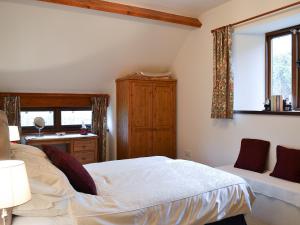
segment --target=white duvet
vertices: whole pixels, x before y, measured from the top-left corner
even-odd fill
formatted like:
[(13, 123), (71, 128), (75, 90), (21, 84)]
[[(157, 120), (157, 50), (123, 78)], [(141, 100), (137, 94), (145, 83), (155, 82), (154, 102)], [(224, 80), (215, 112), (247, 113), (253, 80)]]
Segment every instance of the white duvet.
[(248, 184), (240, 177), (203, 165), (189, 161), (179, 160), (174, 160), (164, 157), (150, 157), (148, 158), (142, 158), (91, 164), (85, 166), (95, 181), (98, 192), (98, 196), (94, 196), (78, 193), (71, 201), (70, 210), (74, 221), (81, 225), (93, 225), (97, 224), (106, 225), (118, 224), (137, 225), (147, 224), (148, 225), (195, 224), (199, 225), (240, 214), (245, 214), (250, 212), (254, 196)]
[(17, 217), (14, 221), (14, 225), (22, 225), (26, 224), (37, 225), (43, 224), (56, 225), (148, 225), (199, 225), (209, 223), (240, 214), (246, 214), (250, 212), (254, 197), (253, 193), (248, 184), (240, 177), (201, 164), (183, 160), (174, 160), (164, 157), (151, 157), (116, 161), (84, 165), (94, 179), (97, 186), (98, 196), (94, 196), (75, 192), (75, 196), (68, 200), (69, 210), (68, 215), (57, 217)]

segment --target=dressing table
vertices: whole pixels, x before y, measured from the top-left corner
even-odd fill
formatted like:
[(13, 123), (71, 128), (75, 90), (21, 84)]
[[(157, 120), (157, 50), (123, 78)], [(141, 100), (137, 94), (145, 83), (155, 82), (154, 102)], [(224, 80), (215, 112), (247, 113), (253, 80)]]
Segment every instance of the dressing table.
[(58, 147), (64, 151), (70, 154), (83, 164), (94, 163), (98, 161), (98, 136), (94, 134), (81, 135), (79, 134), (70, 134), (60, 135), (53, 134), (49, 135), (38, 136), (30, 135), (24, 137), (26, 145), (31, 145), (36, 147), (40, 147), (42, 145), (54, 145)]

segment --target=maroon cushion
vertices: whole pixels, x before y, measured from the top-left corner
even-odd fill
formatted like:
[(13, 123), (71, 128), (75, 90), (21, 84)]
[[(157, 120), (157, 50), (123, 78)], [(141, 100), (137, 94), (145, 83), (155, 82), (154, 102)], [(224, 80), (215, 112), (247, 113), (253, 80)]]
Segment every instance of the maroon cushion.
[(69, 180), (70, 183), (76, 191), (84, 193), (93, 195), (97, 195), (97, 193), (96, 186), (94, 181), (88, 172), (82, 165), (79, 161), (69, 154), (53, 146), (47, 145), (43, 145), (42, 148), (45, 153), (55, 166), (61, 170), (66, 176)]
[(262, 140), (252, 139), (242, 139), (241, 143), (240, 152), (237, 160), (234, 166), (234, 167), (249, 170), (256, 172), (262, 173), (266, 170), (266, 166), (267, 160), (270, 144), (270, 142)]
[(281, 146), (277, 146), (277, 161), (274, 170), (270, 175), (276, 177), (294, 182), (300, 183), (300, 150), (293, 149), (287, 148)]

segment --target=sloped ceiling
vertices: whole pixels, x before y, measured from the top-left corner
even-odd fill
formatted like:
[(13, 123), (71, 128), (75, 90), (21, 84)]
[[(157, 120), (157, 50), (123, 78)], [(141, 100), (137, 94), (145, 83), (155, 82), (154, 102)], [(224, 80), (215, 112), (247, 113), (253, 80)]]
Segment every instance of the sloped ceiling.
[[(164, 72), (168, 70), (188, 34), (193, 28), (154, 21), (70, 7), (29, 0), (0, 0), (0, 32), (1, 36), (0, 43), (0, 91), (37, 92), (82, 92), (99, 93), (110, 92), (114, 84), (114, 79), (123, 75), (136, 71)], [(218, 1), (194, 1), (190, 0), (183, 4), (181, 0), (174, 0), (174, 5), (178, 4), (183, 7), (193, 2), (204, 2), (207, 8), (207, 2), (220, 2)], [(158, 3), (168, 4), (172, 1), (165, 1), (154, 0)], [(126, 3), (133, 3), (133, 1), (119, 1)], [(144, 3), (155, 2), (143, 0)]]
[(172, 13), (186, 16), (197, 17), (202, 13), (205, 11), (215, 7), (226, 2), (227, 0), (109, 0), (112, 2), (116, 2), (121, 3), (153, 9)]

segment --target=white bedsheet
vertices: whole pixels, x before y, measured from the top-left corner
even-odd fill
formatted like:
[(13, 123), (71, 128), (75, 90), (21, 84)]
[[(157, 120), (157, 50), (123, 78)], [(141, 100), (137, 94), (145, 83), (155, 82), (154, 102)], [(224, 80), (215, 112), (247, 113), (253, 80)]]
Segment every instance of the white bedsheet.
[[(194, 162), (181, 160), (174, 160), (164, 157), (151, 157), (144, 158), (115, 161), (85, 165), (96, 183), (98, 191), (98, 197), (80, 193), (76, 193), (74, 198), (70, 200), (69, 205), (71, 217), (67, 221), (73, 221), (73, 224), (84, 225), (171, 225), (199, 225), (220, 220), (224, 218), (234, 216), (240, 214), (246, 214), (250, 212), (254, 197), (250, 187), (245, 180), (237, 176)], [(13, 225), (24, 225), (19, 222), (23, 219), (19, 217)], [(51, 224), (45, 223), (48, 225), (60, 225), (59, 221), (56, 223)]]
[(286, 203), (291, 204), (299, 208), (300, 208), (300, 184), (298, 183), (291, 182), (270, 176), (269, 177), (270, 171), (262, 174), (246, 170), (236, 168), (232, 165), (220, 167), (218, 168), (220, 169), (239, 176), (244, 178), (249, 184), (253, 189), (254, 192), (257, 193), (286, 202)]

